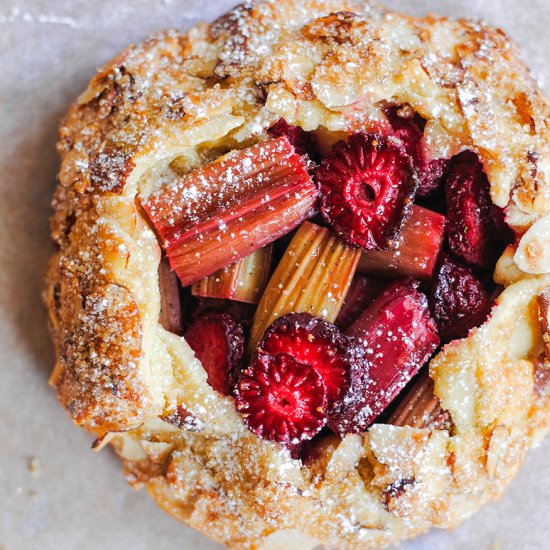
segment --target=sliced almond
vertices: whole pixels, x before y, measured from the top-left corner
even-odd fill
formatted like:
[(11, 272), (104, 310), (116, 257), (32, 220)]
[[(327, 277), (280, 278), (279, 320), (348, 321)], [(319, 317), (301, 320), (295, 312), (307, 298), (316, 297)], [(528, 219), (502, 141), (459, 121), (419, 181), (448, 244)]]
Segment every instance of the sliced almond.
[(537, 298), (539, 310), (539, 320), (541, 329), (548, 353), (550, 354), (550, 287), (544, 290), (539, 294)]
[(204, 430), (204, 422), (195, 415), (183, 404), (179, 404), (175, 409), (159, 417), (164, 421), (184, 431), (197, 432)]
[(532, 225), (521, 239), (514, 257), (515, 264), (524, 272), (532, 274), (539, 274), (550, 273), (550, 215), (547, 215), (536, 222)]

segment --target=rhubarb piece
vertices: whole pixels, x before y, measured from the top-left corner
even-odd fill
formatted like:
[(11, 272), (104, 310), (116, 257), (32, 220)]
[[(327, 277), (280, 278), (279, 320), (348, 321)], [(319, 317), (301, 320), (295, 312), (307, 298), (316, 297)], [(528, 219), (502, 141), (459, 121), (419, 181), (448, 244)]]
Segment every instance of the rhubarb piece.
[(445, 240), (445, 230), (446, 218), (440, 214), (415, 205), (411, 210), (411, 218), (404, 224), (401, 236), (394, 247), (384, 251), (365, 251), (359, 262), (358, 271), (362, 273), (367, 273), (384, 276), (408, 276), (426, 281), (431, 279)]
[[(382, 292), (388, 286), (387, 282), (368, 275), (356, 274), (346, 295), (344, 303), (335, 322), (336, 326), (341, 330), (346, 330), (360, 315)], [(361, 268), (361, 258), (359, 261), (358, 270)]]
[(321, 430), (326, 423), (326, 414), (327, 394), (321, 376), (310, 366), (302, 363), (287, 354), (269, 355), (258, 352), (249, 367), (245, 369), (237, 385), (235, 392), (237, 409), (241, 414), (246, 425), (255, 434), (265, 439), (290, 446), (311, 438)]
[(165, 257), (160, 262), (158, 271), (161, 302), (160, 317), (160, 323), (168, 331), (181, 336), (184, 330), (184, 326), (183, 319), (180, 296), (180, 285), (176, 274), (172, 271)]
[(340, 310), (354, 275), (361, 252), (344, 244), (329, 230), (306, 221), (296, 233), (269, 282), (254, 317), (248, 349), (251, 354), (269, 326), (278, 318), (290, 313), (306, 312), (331, 322), (335, 320)]
[(193, 284), (191, 293), (196, 296), (221, 299), (227, 299), (256, 305), (264, 291), (270, 276), (272, 261), (272, 244), (262, 248), (232, 264)]
[(504, 243), (509, 237), (509, 232), (502, 232), (503, 216), (496, 206), (492, 203), (489, 192), (489, 183), (477, 155), (471, 152), (464, 152), (452, 161), (446, 181), (446, 196), (448, 215), (447, 231), (449, 247), (454, 256), (468, 265), (475, 268), (487, 268), (492, 266), (502, 251)]
[(173, 185), (161, 189), (142, 203), (161, 239), (173, 269), (178, 275), (183, 286), (187, 286), (250, 254), (289, 232), (315, 213), (318, 192), (307, 171), (304, 160), (296, 152), (285, 136), (228, 155), (217, 161), (182, 177)]
[(449, 413), (442, 408), (439, 400), (434, 393), (434, 383), (427, 372), (423, 372), (403, 398), (396, 409), (389, 418), (388, 423), (396, 426), (408, 426), (420, 429), (445, 429), (449, 430), (451, 426), (451, 421)]
[(286, 136), (295, 149), (298, 154), (303, 155), (307, 155), (314, 160), (317, 156), (316, 146), (315, 141), (310, 134), (299, 127), (290, 125), (282, 118), (277, 122), (268, 131), (271, 136), (276, 137)]
[(352, 372), (350, 388), (329, 419), (329, 427), (341, 436), (351, 432), (364, 432), (393, 400), (431, 356), (439, 344), (436, 324), (430, 315), (427, 298), (417, 290), (418, 283), (410, 280), (393, 283), (345, 332), (367, 351), (367, 357), (370, 363), (367, 383), (361, 373)]
[(321, 214), (345, 243), (368, 250), (377, 250), (386, 249), (399, 232), (403, 223), (407, 218), (418, 181), (411, 159), (396, 141), (375, 135), (360, 133), (352, 136), (345, 142), (340, 142), (335, 145), (332, 152), (323, 159), (315, 177), (322, 195), (321, 204)]
[(328, 412), (346, 391), (349, 385), (349, 373), (351, 369), (351, 364), (357, 362), (360, 358), (354, 353), (349, 344), (348, 338), (343, 335), (334, 324), (306, 313), (300, 313), (287, 315), (275, 321), (268, 330), (259, 346), (259, 350), (263, 353), (274, 355), (285, 353), (290, 355), (299, 362), (309, 365), (320, 375), (326, 388)]
[(196, 318), (186, 331), (185, 336), (186, 341), (193, 350), (200, 361), (208, 376), (207, 380), (211, 387), (225, 395), (229, 395), (232, 391), (237, 370), (242, 358), (244, 342), (244, 334), (242, 326), (234, 317), (227, 313), (215, 312), (207, 312)]
[(426, 121), (409, 106), (392, 106), (386, 113), (394, 131), (394, 135), (402, 141), (406, 151), (412, 158), (418, 171), (419, 183), (417, 191), (417, 195), (421, 197), (426, 197), (434, 194), (441, 188), (444, 174), (447, 163), (445, 159), (428, 160), (422, 146), (422, 140)]
[(430, 293), (430, 309), (438, 326), (441, 339), (445, 342), (465, 337), (471, 328), (481, 325), (487, 317), (491, 303), (490, 299), (481, 282), (477, 279), (472, 270), (459, 264), (450, 258), (445, 257), (438, 268)]

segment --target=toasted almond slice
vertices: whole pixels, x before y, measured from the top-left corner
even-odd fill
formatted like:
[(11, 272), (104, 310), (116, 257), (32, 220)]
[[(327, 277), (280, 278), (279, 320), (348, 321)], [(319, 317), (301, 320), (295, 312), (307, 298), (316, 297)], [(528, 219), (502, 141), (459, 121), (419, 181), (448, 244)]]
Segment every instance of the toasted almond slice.
[(179, 404), (176, 408), (159, 417), (164, 421), (184, 431), (197, 432), (204, 430), (204, 422), (196, 416), (183, 404)]
[(550, 287), (544, 290), (539, 294), (537, 298), (539, 310), (539, 317), (540, 325), (543, 336), (549, 354), (550, 356)]
[(550, 361), (547, 360), (545, 354), (543, 353), (534, 361), (534, 391), (538, 397), (546, 397), (550, 392)]
[(550, 272), (550, 215), (547, 215), (534, 223), (523, 236), (520, 241), (514, 257), (514, 262), (522, 271), (532, 274), (541, 274)]

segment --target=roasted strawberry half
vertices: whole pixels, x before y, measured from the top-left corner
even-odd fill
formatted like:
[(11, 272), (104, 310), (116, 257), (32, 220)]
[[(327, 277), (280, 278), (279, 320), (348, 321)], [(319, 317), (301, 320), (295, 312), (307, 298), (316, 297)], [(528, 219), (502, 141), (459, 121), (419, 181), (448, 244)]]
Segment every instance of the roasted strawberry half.
[(412, 280), (396, 282), (380, 295), (349, 328), (345, 333), (357, 341), (357, 346), (365, 349), (369, 364), (368, 380), (360, 373), (352, 372), (350, 388), (336, 407), (329, 420), (329, 427), (342, 436), (347, 433), (365, 431), (386, 408), (426, 362), (439, 345), (439, 339), (436, 325), (430, 314), (427, 297), (417, 290), (418, 283)]
[(465, 337), (470, 329), (483, 323), (487, 317), (490, 307), (490, 299), (482, 284), (476, 277), (472, 270), (446, 257), (439, 266), (435, 276), (430, 294), (430, 308), (439, 328), (441, 339), (446, 342), (456, 339)]
[(234, 384), (235, 374), (243, 356), (244, 340), (244, 334), (242, 325), (230, 313), (210, 311), (196, 317), (185, 333), (185, 339), (194, 352), (196, 357), (200, 360), (208, 376), (207, 380), (211, 387), (225, 395), (230, 394)]
[(310, 366), (285, 353), (273, 355), (259, 352), (254, 357), (249, 367), (244, 370), (235, 389), (237, 409), (241, 414), (247, 427), (255, 434), (265, 439), (286, 445), (292, 452), (296, 452), (295, 445), (302, 441), (310, 439), (320, 431), (326, 423), (327, 392), (321, 376)]
[(328, 408), (332, 408), (337, 400), (346, 392), (349, 385), (352, 364), (357, 363), (360, 358), (352, 352), (348, 338), (341, 333), (335, 325), (306, 313), (288, 314), (275, 321), (267, 331), (258, 349), (263, 353), (274, 355), (282, 353), (289, 354), (301, 363), (309, 365), (320, 375), (327, 390)]
[(337, 143), (330, 154), (323, 158), (315, 176), (316, 182), (321, 192), (321, 212), (324, 218), (344, 242), (366, 250), (387, 249), (400, 230), (403, 223), (407, 218), (418, 181), (411, 159), (395, 139), (370, 134), (360, 133), (352, 136), (345, 141)]
[(418, 196), (425, 197), (434, 194), (441, 186), (442, 180), (447, 162), (445, 159), (427, 160), (422, 145), (423, 134), (426, 122), (422, 117), (413, 111), (410, 106), (394, 106), (388, 109), (386, 113), (394, 131), (395, 136), (402, 141), (406, 151), (412, 158), (418, 171), (419, 181), (417, 192)]
[(477, 155), (471, 152), (465, 152), (453, 159), (446, 180), (446, 196), (448, 216), (447, 232), (449, 246), (452, 254), (468, 265), (475, 268), (487, 268), (493, 265), (504, 247), (505, 242), (510, 236), (510, 232), (503, 229), (507, 227), (503, 219), (502, 211), (492, 203), (489, 191), (489, 183)]
[(268, 131), (272, 137), (277, 137), (286, 136), (295, 149), (298, 154), (303, 155), (307, 155), (314, 160), (318, 157), (315, 141), (310, 133), (297, 126), (289, 125), (282, 117), (278, 122), (273, 125)]

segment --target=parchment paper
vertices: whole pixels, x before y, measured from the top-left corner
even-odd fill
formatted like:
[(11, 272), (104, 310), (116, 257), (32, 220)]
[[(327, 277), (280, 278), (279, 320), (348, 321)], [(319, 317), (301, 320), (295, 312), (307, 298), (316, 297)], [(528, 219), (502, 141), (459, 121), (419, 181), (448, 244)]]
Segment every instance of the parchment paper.
[[(171, 27), (186, 29), (199, 19), (211, 19), (231, 6), (236, 0), (0, 0), (0, 440), (0, 550), (24, 550), (121, 549), (138, 550), (213, 549), (217, 546), (169, 517), (154, 505), (145, 493), (136, 493), (125, 484), (118, 461), (109, 450), (97, 455), (89, 451), (91, 437), (72, 426), (46, 382), (53, 360), (41, 297), (43, 272), (51, 251), (48, 225), (49, 205), (59, 164), (54, 147), (59, 121), (69, 104), (86, 85), (97, 67), (131, 42), (140, 41), (153, 31)], [(503, 500), (484, 509), (465, 525), (451, 533), (437, 531), (402, 546), (407, 549), (440, 550), (540, 550), (550, 548), (550, 439), (528, 457), (527, 464)], [(538, 75), (550, 82), (549, 54), (550, 2), (546, 0), (387, 0), (388, 6), (420, 15), (432, 11), (455, 16), (482, 17), (506, 29), (521, 45), (525, 59)]]

